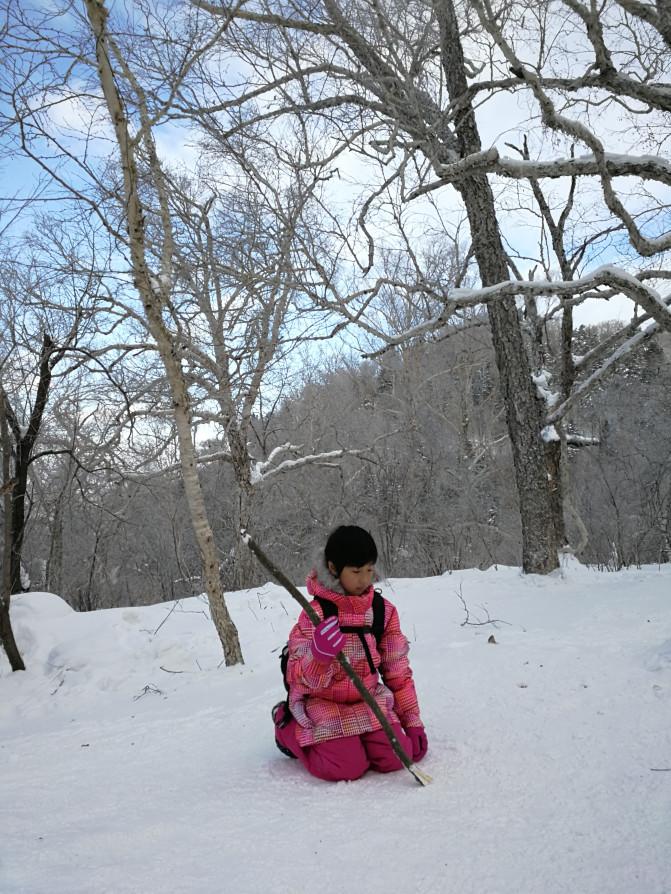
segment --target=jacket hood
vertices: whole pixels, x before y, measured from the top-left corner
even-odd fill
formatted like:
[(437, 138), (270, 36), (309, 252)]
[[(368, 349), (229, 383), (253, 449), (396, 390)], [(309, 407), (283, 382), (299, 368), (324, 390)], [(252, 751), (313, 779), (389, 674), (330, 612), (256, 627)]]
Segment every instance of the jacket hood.
[(311, 592), (310, 587), (312, 582), (317, 582), (321, 588), (342, 596), (346, 595), (345, 591), (340, 582), (339, 578), (333, 575), (328, 568), (322, 552), (316, 559), (308, 576), (307, 581), (308, 592)]
[(339, 610), (356, 615), (363, 614), (371, 607), (374, 593), (374, 586), (372, 585), (363, 593), (359, 596), (350, 595), (346, 594), (338, 578), (333, 576), (327, 567), (324, 559), (320, 558), (308, 576), (306, 583), (308, 592), (313, 597), (321, 597), (329, 599), (339, 605)]

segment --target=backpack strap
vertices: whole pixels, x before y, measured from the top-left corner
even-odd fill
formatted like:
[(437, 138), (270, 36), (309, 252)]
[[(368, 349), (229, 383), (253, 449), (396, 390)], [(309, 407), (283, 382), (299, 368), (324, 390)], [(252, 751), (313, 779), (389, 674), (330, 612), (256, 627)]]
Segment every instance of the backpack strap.
[(321, 608), (324, 620), (330, 617), (337, 617), (338, 611), (336, 604), (333, 601), (321, 596), (316, 596), (314, 601), (317, 601)]
[[(379, 646), (384, 631), (385, 619), (385, 604), (383, 595), (381, 590), (375, 588), (372, 602), (373, 616), (372, 625), (360, 628), (352, 628), (351, 632), (362, 629), (368, 632), (372, 632)], [(315, 599), (321, 607), (324, 620), (330, 617), (337, 616), (338, 612), (337, 606), (333, 601), (318, 595)], [(347, 632), (350, 628), (340, 628)]]
[(384, 631), (385, 621), (385, 603), (381, 590), (375, 588), (372, 604), (373, 611), (372, 632), (375, 638), (377, 646), (379, 647)]

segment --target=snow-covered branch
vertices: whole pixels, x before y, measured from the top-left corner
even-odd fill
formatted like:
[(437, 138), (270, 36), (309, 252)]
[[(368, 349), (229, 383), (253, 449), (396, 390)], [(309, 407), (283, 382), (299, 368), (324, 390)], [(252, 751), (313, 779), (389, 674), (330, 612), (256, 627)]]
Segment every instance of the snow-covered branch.
[(640, 330), (633, 336), (621, 345), (591, 374), (578, 386), (574, 390), (569, 397), (546, 416), (546, 424), (551, 425), (560, 420), (602, 380), (607, 374), (611, 372), (620, 360), (627, 354), (652, 337), (660, 329), (655, 322), (644, 329)]
[(593, 153), (577, 157), (570, 157), (551, 160), (527, 160), (501, 156), (496, 148), (492, 147), (453, 164), (441, 166), (439, 179), (423, 185), (407, 194), (405, 198), (409, 201), (443, 187), (446, 183), (458, 181), (467, 173), (480, 172), (491, 173), (514, 180), (526, 179), (561, 178), (599, 176), (604, 166), (610, 177), (622, 177), (629, 176), (671, 185), (671, 163), (662, 157), (649, 155), (638, 156), (610, 153), (604, 153), (602, 159), (597, 159)]
[(636, 276), (614, 266), (606, 265), (596, 269), (590, 275), (570, 281), (557, 281), (547, 280), (525, 281), (513, 280), (502, 282), (486, 287), (469, 289), (465, 288), (456, 289), (449, 291), (449, 300), (459, 307), (488, 303), (504, 297), (539, 297), (546, 296), (560, 299), (582, 294), (602, 286), (612, 286), (645, 309), (661, 328), (671, 331), (671, 309), (657, 291)]
[(341, 449), (284, 460), (276, 466), (271, 467), (272, 461), (282, 452), (290, 450), (295, 451), (301, 448), (286, 444), (273, 450), (266, 461), (257, 462), (252, 471), (252, 485), (259, 485), (275, 475), (283, 473), (311, 464), (326, 464), (346, 456), (356, 456), (366, 453), (367, 449)]
[[(646, 284), (647, 274), (632, 275), (614, 266), (603, 266), (593, 271), (590, 275), (574, 280), (537, 280), (531, 281), (509, 280), (486, 287), (451, 289), (442, 294), (432, 291), (427, 282), (423, 289), (433, 297), (444, 301), (445, 305), (440, 313), (422, 323), (389, 337), (379, 330), (373, 333), (384, 341), (384, 348), (364, 354), (364, 358), (374, 358), (393, 347), (404, 344), (416, 338), (440, 329), (448, 324), (457, 310), (487, 304), (507, 297), (524, 298), (553, 297), (561, 301), (573, 299), (577, 296), (608, 299), (618, 294), (624, 294), (646, 311), (647, 319), (654, 319), (660, 328), (671, 332), (671, 309), (668, 298), (661, 297), (657, 290)], [(597, 291), (603, 287), (609, 287), (607, 294)], [(659, 279), (667, 275), (662, 271), (658, 271)]]

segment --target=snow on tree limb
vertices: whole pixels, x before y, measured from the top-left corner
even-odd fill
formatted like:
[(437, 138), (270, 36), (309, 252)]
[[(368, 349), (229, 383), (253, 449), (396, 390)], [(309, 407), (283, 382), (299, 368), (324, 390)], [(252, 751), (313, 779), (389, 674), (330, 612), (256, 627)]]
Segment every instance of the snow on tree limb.
[[(510, 280), (485, 287), (448, 289), (443, 293), (434, 292), (427, 282), (423, 287), (426, 292), (445, 301), (445, 307), (439, 314), (428, 320), (392, 336), (376, 333), (385, 342), (385, 347), (363, 356), (374, 357), (394, 346), (402, 345), (413, 339), (436, 331), (449, 324), (452, 316), (458, 309), (488, 304), (506, 297), (545, 297), (566, 300), (589, 293), (589, 297), (607, 299), (619, 294), (625, 295), (645, 310), (649, 318), (654, 319), (660, 328), (671, 332), (671, 308), (668, 298), (663, 298), (658, 291), (645, 283), (646, 274), (633, 275), (610, 264), (595, 269), (590, 275), (569, 281), (537, 280), (530, 281)], [(605, 286), (610, 287), (610, 292), (602, 294), (597, 290)], [(414, 290), (421, 291), (422, 285), (417, 285)], [(661, 279), (663, 271), (657, 271)]]
[(610, 354), (604, 362), (588, 378), (575, 388), (569, 397), (546, 417), (546, 424), (551, 425), (562, 418), (594, 388), (597, 383), (603, 379), (605, 375), (612, 371), (619, 361), (632, 350), (651, 338), (658, 330), (657, 323), (652, 323), (651, 325), (639, 331)]
[(465, 174), (477, 171), (491, 173), (514, 180), (547, 178), (554, 179), (569, 177), (598, 176), (604, 166), (610, 177), (633, 176), (671, 186), (671, 163), (659, 156), (646, 155), (638, 156), (610, 153), (604, 153), (600, 160), (593, 154), (581, 156), (546, 160), (527, 160), (501, 156), (495, 146), (487, 150), (473, 155), (453, 164), (441, 166), (440, 179), (421, 186), (406, 195), (406, 200), (410, 201), (442, 187), (447, 183), (459, 181)]
[[(318, 454), (314, 454), (301, 457), (294, 460), (285, 460), (278, 465), (272, 468), (268, 468), (268, 464), (270, 459), (264, 463), (257, 463), (252, 478), (252, 484), (258, 484), (262, 483), (272, 476), (292, 470), (310, 464), (327, 463), (331, 460), (340, 459), (346, 456), (358, 456), (368, 451), (361, 449), (341, 449)], [(262, 467), (260, 472), (258, 467)]]
[(559, 299), (579, 295), (605, 285), (613, 287), (636, 303), (641, 305), (662, 328), (671, 331), (671, 309), (657, 291), (635, 276), (613, 265), (605, 265), (594, 270), (590, 275), (569, 281), (556, 281), (546, 280), (526, 281), (512, 280), (495, 284), (487, 287), (470, 289), (454, 289), (449, 292), (449, 299), (460, 307), (487, 303), (503, 297), (543, 296), (554, 297)]

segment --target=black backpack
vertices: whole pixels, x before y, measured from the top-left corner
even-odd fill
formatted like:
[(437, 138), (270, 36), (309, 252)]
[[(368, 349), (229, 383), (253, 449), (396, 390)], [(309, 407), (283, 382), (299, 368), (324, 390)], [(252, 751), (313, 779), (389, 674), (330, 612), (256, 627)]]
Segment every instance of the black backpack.
[[(372, 633), (379, 648), (384, 630), (385, 616), (385, 605), (381, 590), (376, 589), (372, 600), (373, 618), (371, 625), (355, 626), (341, 626), (341, 631), (345, 633), (357, 633), (362, 643), (370, 669), (373, 674), (377, 673), (368, 644), (365, 638), (365, 634)], [(333, 601), (326, 598), (317, 596), (315, 599), (321, 607), (324, 619), (338, 615), (338, 610), (336, 605)], [(280, 665), (285, 688), (289, 693), (289, 686), (287, 680), (287, 670), (289, 655), (289, 648), (288, 643), (283, 647), (280, 657)], [(285, 703), (284, 720), (280, 726), (285, 726), (291, 718), (288, 697)]]

